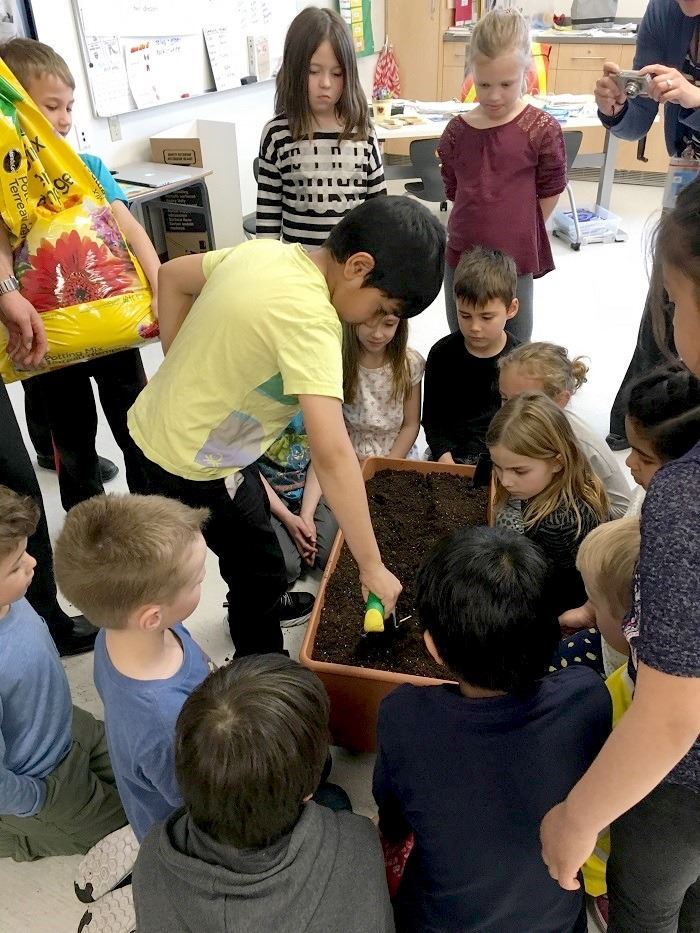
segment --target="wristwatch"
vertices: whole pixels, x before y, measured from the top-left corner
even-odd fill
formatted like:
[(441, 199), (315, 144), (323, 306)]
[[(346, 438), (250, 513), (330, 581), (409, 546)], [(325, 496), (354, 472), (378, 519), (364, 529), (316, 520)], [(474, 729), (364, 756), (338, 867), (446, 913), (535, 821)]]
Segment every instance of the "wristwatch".
[(0, 296), (20, 289), (19, 283), (17, 279), (14, 275), (11, 275), (0, 281)]

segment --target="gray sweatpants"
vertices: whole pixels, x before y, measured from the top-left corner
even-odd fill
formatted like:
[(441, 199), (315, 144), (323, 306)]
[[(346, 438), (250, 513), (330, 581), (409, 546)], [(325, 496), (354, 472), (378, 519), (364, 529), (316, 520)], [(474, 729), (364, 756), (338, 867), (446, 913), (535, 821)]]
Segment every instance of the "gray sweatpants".
[[(338, 525), (331, 511), (323, 499), (321, 499), (315, 513), (314, 519), (316, 527), (318, 549), (315, 566), (320, 569), (324, 569), (338, 529)], [(279, 542), (284, 558), (287, 576), (288, 585), (292, 586), (300, 576), (302, 569), (302, 558), (286, 528), (276, 517), (272, 516), (271, 521)]]
[(697, 933), (700, 929), (700, 794), (684, 787), (663, 782), (645, 798), (616, 820), (611, 827), (611, 855), (607, 867), (607, 880), (610, 909), (608, 933)]

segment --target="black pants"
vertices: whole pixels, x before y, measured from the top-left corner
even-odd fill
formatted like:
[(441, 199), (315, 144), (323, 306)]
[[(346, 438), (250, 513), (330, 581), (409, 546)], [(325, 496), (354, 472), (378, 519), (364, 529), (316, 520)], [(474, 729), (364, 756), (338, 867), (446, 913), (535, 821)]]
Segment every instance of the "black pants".
[(32, 606), (45, 620), (53, 635), (70, 632), (73, 624), (57, 604), (52, 551), (40, 488), (22, 437), (6, 387), (0, 379), (0, 483), (21, 495), (28, 496), (35, 500), (40, 509), (40, 520), (35, 532), (28, 540), (28, 551), (37, 561), (33, 579), (26, 596)]
[(228, 587), (229, 627), (237, 656), (283, 651), (283, 639), (280, 623), (280, 599), (287, 587), (285, 563), (276, 535), (271, 525), (269, 501), (262, 485), (258, 469), (253, 465), (242, 471), (243, 480), (232, 498), (224, 480), (198, 481), (181, 478), (164, 470), (141, 454), (148, 483), (148, 492), (175, 498), (192, 507), (207, 507), (211, 513), (203, 531), (208, 547), (218, 556), (221, 575)]
[(681, 786), (663, 783), (611, 825), (611, 855), (607, 867), (607, 881), (610, 906), (609, 933), (694, 933), (700, 930), (700, 794)]
[[(97, 414), (91, 381), (92, 376), (97, 384), (101, 404), (113, 435), (124, 456), (127, 483), (131, 492), (145, 492), (145, 483), (142, 458), (127, 429), (127, 413), (147, 381), (139, 350), (127, 350), (32, 377), (30, 412), (44, 411), (58, 456), (58, 478), (62, 505), (66, 511), (79, 502), (104, 493), (95, 444), (97, 429)], [(30, 436), (34, 436), (36, 425), (31, 425)]]
[(51, 432), (49, 425), (49, 417), (40, 382), (35, 378), (23, 380), (22, 385), (25, 401), (25, 414), (28, 433), (32, 444), (38, 456), (47, 459), (53, 459), (55, 454)]
[(672, 328), (673, 306), (664, 290), (663, 295), (663, 310), (665, 321), (666, 347), (659, 347), (653, 331), (653, 317), (652, 313), (653, 303), (652, 291), (650, 291), (645, 302), (636, 345), (632, 358), (612, 406), (610, 417), (610, 433), (625, 438), (625, 416), (627, 411), (628, 395), (631, 384), (643, 375), (668, 362), (669, 356), (677, 357)]

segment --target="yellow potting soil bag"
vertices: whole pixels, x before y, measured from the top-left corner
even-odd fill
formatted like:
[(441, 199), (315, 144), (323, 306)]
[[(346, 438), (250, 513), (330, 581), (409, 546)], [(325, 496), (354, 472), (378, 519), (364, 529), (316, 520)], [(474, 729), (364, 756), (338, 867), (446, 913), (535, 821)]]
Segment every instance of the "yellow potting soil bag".
[(0, 324), (0, 375), (5, 383), (138, 345), (158, 337), (158, 327), (151, 312), (151, 293), (143, 271), (127, 245), (99, 183), (69, 144), (56, 134), (3, 62), (0, 60), (0, 216), (8, 234), (14, 257), (14, 267), (22, 295), (40, 312), (50, 349), (39, 369), (24, 370), (6, 354), (7, 333)]

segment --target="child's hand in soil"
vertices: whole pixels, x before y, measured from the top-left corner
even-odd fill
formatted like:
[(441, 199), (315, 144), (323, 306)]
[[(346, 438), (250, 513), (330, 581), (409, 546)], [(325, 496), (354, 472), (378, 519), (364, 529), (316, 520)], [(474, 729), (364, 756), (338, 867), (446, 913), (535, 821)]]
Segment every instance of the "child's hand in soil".
[(315, 531), (312, 533), (304, 519), (299, 515), (289, 512), (285, 519), (284, 524), (298, 551), (303, 560), (311, 567), (315, 561), (317, 550), (316, 546)]
[(362, 587), (363, 600), (366, 602), (371, 591), (377, 596), (384, 606), (385, 618), (391, 615), (395, 608), (399, 596), (403, 588), (399, 581), (382, 563), (360, 571), (360, 580)]
[(441, 455), (437, 462), (447, 464), (454, 464), (455, 462), (451, 452), (447, 451)]
[(574, 609), (566, 611), (559, 616), (559, 622), (564, 634), (569, 634), (584, 628), (591, 628), (596, 626), (596, 614), (594, 609), (589, 601), (583, 605)]

